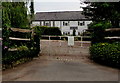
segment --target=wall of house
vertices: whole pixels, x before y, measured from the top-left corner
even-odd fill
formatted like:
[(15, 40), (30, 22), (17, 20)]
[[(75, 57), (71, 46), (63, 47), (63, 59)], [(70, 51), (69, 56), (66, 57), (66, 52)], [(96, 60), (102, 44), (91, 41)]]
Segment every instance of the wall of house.
[(32, 27), (36, 26), (40, 26), (40, 21), (33, 21), (32, 23)]
[(80, 35), (83, 31), (83, 30), (88, 29), (88, 24), (89, 24), (93, 21), (34, 21), (33, 20), (32, 25), (37, 26), (35, 25), (40, 26), (44, 26), (55, 27), (59, 27), (61, 31), (62, 34), (65, 35), (72, 35), (73, 33), (74, 28), (76, 31), (76, 35)]

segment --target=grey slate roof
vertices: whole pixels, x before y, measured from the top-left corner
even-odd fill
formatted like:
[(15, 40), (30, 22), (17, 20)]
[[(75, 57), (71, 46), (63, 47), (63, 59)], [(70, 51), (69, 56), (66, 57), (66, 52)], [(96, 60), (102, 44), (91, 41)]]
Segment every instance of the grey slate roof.
[(35, 15), (34, 21), (45, 21), (43, 20), (50, 21), (57, 21), (62, 20), (60, 21), (64, 20), (63, 21), (67, 20), (65, 21), (70, 20), (87, 20), (89, 19), (85, 18), (85, 16), (81, 14), (83, 12), (81, 11), (66, 11), (62, 12), (37, 12)]

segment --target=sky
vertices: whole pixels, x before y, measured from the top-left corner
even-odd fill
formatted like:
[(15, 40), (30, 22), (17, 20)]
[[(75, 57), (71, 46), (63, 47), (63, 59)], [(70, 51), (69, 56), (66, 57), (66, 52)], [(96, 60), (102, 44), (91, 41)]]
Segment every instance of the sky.
[(81, 10), (80, 6), (86, 6), (84, 4), (80, 5), (80, 2), (82, 1), (78, 0), (33, 0), (35, 1), (34, 6), (35, 10), (35, 14), (37, 12), (47, 12), (60, 11), (82, 11), (82, 8)]

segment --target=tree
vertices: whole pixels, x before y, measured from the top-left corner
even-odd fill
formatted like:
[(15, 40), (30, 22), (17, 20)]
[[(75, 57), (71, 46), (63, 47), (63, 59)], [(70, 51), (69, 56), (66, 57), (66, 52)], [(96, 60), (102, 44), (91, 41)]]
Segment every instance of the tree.
[(24, 5), (26, 5), (25, 2), (2, 2), (2, 9), (3, 7), (2, 11), (3, 9), (2, 16), (2, 20), (3, 22), (2, 23), (3, 27), (9, 27), (7, 26), (11, 27), (14, 27), (19, 28), (17, 27), (24, 28), (28, 26), (27, 11), (27, 7)]
[(10, 32), (9, 28), (13, 27), (16, 28), (24, 28), (28, 27), (29, 22), (28, 24), (27, 14), (27, 10), (26, 3), (24, 2), (12, 2), (12, 0), (9, 2), (2, 2), (2, 32), (3, 46), (2, 45), (3, 51), (3, 56), (4, 54), (8, 50), (9, 44), (9, 38)]
[(83, 8), (84, 9), (83, 14), (91, 18), (93, 21), (98, 22), (103, 21), (107, 21), (111, 22), (112, 26), (112, 27), (116, 27), (116, 28), (120, 27), (119, 23), (120, 21), (120, 11), (119, 10), (120, 6), (120, 2), (113, 2), (115, 3), (111, 2), (113, 3), (109, 2), (90, 2), (92, 3), (88, 3), (87, 2), (88, 6)]
[(31, 0), (30, 10), (31, 14), (30, 12), (31, 16), (31, 19), (33, 19), (34, 13), (34, 2), (35, 1)]

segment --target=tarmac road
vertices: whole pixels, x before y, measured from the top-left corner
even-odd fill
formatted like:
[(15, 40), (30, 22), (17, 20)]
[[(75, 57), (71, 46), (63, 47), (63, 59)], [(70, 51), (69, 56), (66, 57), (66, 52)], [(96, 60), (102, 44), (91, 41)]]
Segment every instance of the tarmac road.
[(104, 66), (97, 64), (89, 60), (89, 52), (88, 50), (89, 44), (84, 44), (83, 46), (85, 47), (80, 47), (79, 42), (76, 42), (74, 47), (68, 47), (66, 43), (67, 42), (62, 42), (62, 44), (60, 47), (59, 44), (61, 42), (57, 41), (52, 41), (42, 40), (41, 43), (41, 56), (37, 57), (39, 58), (34, 58), (33, 61), (22, 64), (18, 66), (13, 69), (9, 69), (5, 71), (2, 72), (3, 77), (2, 78), (3, 81), (118, 81), (118, 71), (117, 69)]

